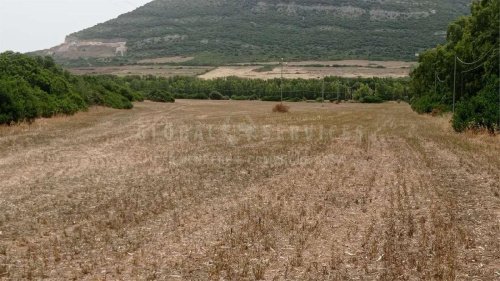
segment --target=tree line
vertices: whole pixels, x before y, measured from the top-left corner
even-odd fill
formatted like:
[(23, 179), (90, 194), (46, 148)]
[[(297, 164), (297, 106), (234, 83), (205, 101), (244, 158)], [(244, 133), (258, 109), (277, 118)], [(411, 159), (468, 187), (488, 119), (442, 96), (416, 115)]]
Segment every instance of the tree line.
[(11, 52), (0, 53), (0, 124), (9, 124), (25, 121), (30, 122), (39, 117), (49, 117), (61, 114), (72, 114), (84, 110), (93, 105), (98, 105), (121, 109), (131, 109), (134, 101), (142, 101), (146, 99), (159, 102), (175, 102), (175, 99), (221, 99), (279, 101), (283, 98), (284, 101), (296, 102), (305, 100), (330, 101), (354, 100), (359, 102), (372, 103), (393, 100), (409, 100), (409, 88), (408, 81), (404, 79), (360, 78), (355, 79), (332, 77), (321, 79), (274, 79), (270, 80), (248, 79), (233, 77), (207, 80), (191, 77), (182, 77), (164, 78), (152, 76), (135, 76), (119, 77), (110, 75), (92, 76), (76, 76), (58, 66), (51, 57), (30, 56)]
[(498, 0), (482, 0), (473, 2), (471, 8), (472, 14), (466, 17), (462, 17), (451, 23), (448, 28), (446, 43), (429, 50), (420, 55), (419, 66), (411, 74), (411, 89), (413, 96), (411, 102), (413, 109), (420, 113), (437, 113), (445, 111), (453, 111), (452, 125), (455, 130), (459, 132), (469, 129), (486, 129), (491, 133), (500, 130), (500, 122), (499, 47), (499, 22), (500, 9)]
[(22, 121), (30, 122), (39, 117), (49, 117), (61, 114), (69, 115), (85, 109), (92, 105), (99, 105), (122, 109), (132, 108), (132, 102), (144, 99), (142, 95), (130, 90), (118, 79), (110, 79), (106, 77), (76, 76), (71, 74), (55, 64), (53, 59), (49, 57), (36, 57), (10, 52), (0, 53), (0, 124), (9, 124)]
[(323, 99), (333, 101), (340, 100), (355, 100), (361, 102), (380, 102), (392, 100), (405, 100), (409, 99), (408, 81), (403, 79), (379, 78), (350, 78), (328, 77), (321, 79), (273, 79), (269, 80), (255, 79), (248, 79), (235, 77), (219, 78), (211, 80), (205, 80), (193, 77), (178, 77), (166, 78), (151, 76), (142, 77), (138, 76), (130, 76), (123, 78), (133, 91), (146, 92), (156, 89), (163, 89), (178, 99), (209, 99), (212, 92), (220, 93), (223, 98), (237, 100), (251, 100), (280, 101), (282, 96), (285, 101), (319, 100)]

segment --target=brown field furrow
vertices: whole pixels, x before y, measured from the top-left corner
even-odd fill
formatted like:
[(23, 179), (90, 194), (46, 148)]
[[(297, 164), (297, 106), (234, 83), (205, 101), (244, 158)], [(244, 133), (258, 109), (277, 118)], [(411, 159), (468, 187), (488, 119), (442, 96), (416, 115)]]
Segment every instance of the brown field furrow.
[(174, 104), (138, 103), (133, 110), (126, 111), (98, 108), (73, 116), (39, 120), (33, 124), (0, 128), (0, 280), (477, 280), (494, 280), (500, 275), (500, 195), (500, 138), (496, 137), (452, 133), (446, 117), (417, 116), (406, 104), (388, 103), (379, 105), (294, 103), (289, 114), (271, 114), (272, 102), (196, 101), (182, 100)]

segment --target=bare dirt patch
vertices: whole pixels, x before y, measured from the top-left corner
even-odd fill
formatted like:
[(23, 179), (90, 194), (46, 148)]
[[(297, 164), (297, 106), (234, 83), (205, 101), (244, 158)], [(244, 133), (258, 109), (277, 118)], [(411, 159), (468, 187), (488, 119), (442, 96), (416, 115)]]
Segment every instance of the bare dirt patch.
[(181, 100), (173, 104), (139, 103), (130, 111), (98, 108), (74, 116), (40, 120), (31, 125), (0, 127), (0, 279), (10, 280), (292, 280), (494, 280), (498, 277), (500, 215), (500, 138), (452, 134), (447, 119), (416, 115), (406, 104), (387, 103), (378, 105), (293, 103), (288, 114), (273, 114), (271, 102), (208, 101)]

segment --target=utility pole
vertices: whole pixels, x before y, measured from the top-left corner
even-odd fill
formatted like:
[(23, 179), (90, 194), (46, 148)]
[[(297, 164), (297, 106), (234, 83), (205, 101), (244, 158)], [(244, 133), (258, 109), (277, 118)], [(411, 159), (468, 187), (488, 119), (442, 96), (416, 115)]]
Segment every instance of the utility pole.
[(324, 91), (325, 93), (325, 76), (323, 76), (322, 87), (322, 102), (326, 101), (325, 100)]
[(340, 102), (340, 84), (337, 84), (337, 101)]
[(437, 97), (437, 72), (435, 72), (435, 94)]
[(280, 85), (281, 99), (281, 103), (283, 103), (283, 74), (284, 62), (284, 58), (281, 58), (281, 81)]
[(454, 77), (453, 94), (453, 113), (455, 113), (455, 108), (456, 92), (456, 79), (457, 63), (457, 57), (455, 54), (454, 69)]

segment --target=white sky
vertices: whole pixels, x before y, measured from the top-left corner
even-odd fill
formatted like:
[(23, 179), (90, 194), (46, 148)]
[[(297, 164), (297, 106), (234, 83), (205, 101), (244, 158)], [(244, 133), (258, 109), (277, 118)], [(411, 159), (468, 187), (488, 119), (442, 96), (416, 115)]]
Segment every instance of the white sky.
[(58, 45), (64, 42), (65, 36), (69, 34), (108, 20), (143, 5), (153, 0), (0, 0), (0, 52), (11, 50), (21, 52), (26, 52), (44, 49)]

